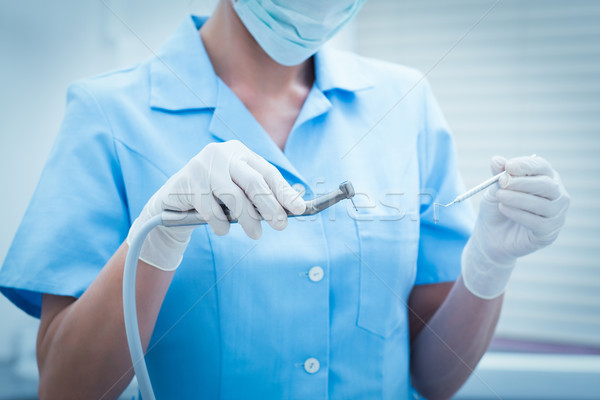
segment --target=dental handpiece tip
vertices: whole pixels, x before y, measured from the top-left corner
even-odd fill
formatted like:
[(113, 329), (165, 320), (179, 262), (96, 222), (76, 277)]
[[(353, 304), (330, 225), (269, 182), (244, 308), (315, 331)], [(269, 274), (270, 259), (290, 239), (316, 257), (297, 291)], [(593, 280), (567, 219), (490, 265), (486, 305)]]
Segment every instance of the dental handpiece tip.
[(353, 196), (354, 198), (355, 192), (352, 183), (349, 181), (344, 181), (339, 185), (339, 189), (345, 194), (347, 199), (352, 199)]

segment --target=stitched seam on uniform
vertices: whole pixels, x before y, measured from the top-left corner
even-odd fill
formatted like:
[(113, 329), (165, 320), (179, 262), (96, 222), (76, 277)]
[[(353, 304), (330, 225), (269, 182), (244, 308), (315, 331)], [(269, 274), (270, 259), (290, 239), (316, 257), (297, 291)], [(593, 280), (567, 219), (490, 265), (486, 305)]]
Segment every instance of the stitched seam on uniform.
[(116, 149), (115, 140), (114, 130), (110, 120), (96, 97), (83, 81), (79, 85), (82, 90), (87, 93), (89, 97), (93, 100), (101, 115), (104, 119), (108, 128), (108, 130), (112, 140), (113, 156), (117, 163), (120, 181), (123, 191), (119, 194), (123, 196), (125, 208), (127, 209), (128, 218), (131, 224), (131, 218), (130, 211), (128, 205), (129, 203), (127, 198), (127, 194), (125, 188), (125, 183), (122, 172), (122, 168), (120, 160)]
[(147, 163), (153, 167), (158, 171), (164, 175), (165, 177), (169, 178), (170, 176), (147, 157), (141, 153), (131, 147), (121, 140), (117, 138), (113, 139), (120, 144), (129, 151), (138, 157), (142, 159)]
[[(429, 116), (427, 104), (427, 97), (429, 94), (429, 88), (425, 85), (424, 89), (422, 105), (424, 106), (422, 110), (424, 119), (421, 134), (423, 137), (423, 144), (425, 151), (420, 154), (423, 154), (425, 170), (428, 170), (429, 160), (427, 149), (429, 148), (428, 141), (429, 138), (427, 134), (429, 130), (429, 123), (428, 118)], [(419, 179), (420, 185), (420, 189), (424, 188), (426, 181), (425, 182), (426, 177), (425, 174), (429, 175), (429, 171), (420, 171), (421, 175)], [(420, 210), (420, 203), (419, 208)]]
[[(219, 339), (220, 337), (219, 346), (219, 360), (221, 360), (219, 371), (218, 397), (221, 398), (221, 390), (223, 370), (222, 361), (223, 351), (222, 353), (221, 332), (221, 320), (220, 316), (221, 312), (219, 304), (218, 289), (215, 285), (213, 290), (216, 292), (215, 297), (219, 330)], [(207, 239), (210, 250), (211, 251), (213, 268), (215, 281), (219, 280), (218, 279), (217, 271), (216, 267), (215, 254), (209, 232), (208, 223), (204, 228), (207, 235)]]
[[(35, 289), (29, 288), (24, 286), (24, 284), (29, 284), (33, 286), (37, 286), (41, 287), (45, 289), (55, 289), (61, 293), (66, 293), (62, 289), (66, 288), (63, 281), (63, 283), (46, 280), (33, 280), (13, 279), (2, 283), (2, 287), (10, 290), (27, 291), (37, 293), (42, 293), (39, 289)], [(74, 294), (63, 294), (66, 296), (78, 297)]]
[(331, 274), (332, 268), (331, 259), (330, 248), (325, 230), (324, 221), (324, 213), (319, 213), (321, 229), (321, 233), (326, 246), (325, 246), (327, 254), (327, 265), (329, 274), (328, 279), (328, 329), (327, 360), (327, 367), (326, 371), (327, 375), (326, 386), (326, 398), (330, 397), (329, 396), (330, 383), (331, 375), (330, 373), (331, 369), (331, 348), (332, 338), (331, 336), (333, 331), (332, 326), (331, 297), (332, 292), (331, 279)]

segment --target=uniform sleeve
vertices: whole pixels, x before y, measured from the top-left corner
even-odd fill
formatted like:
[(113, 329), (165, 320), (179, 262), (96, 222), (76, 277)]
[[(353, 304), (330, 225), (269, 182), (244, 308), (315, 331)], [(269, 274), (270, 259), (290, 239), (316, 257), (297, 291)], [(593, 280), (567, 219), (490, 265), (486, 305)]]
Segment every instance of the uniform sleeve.
[(105, 117), (96, 100), (82, 84), (71, 85), (68, 92), (66, 114), (34, 194), (0, 271), (0, 291), (16, 305), (32, 316), (40, 317), (42, 293), (78, 297), (84, 292), (125, 238), (130, 224), (120, 167), (116, 155), (112, 133)]
[(448, 204), (458, 195), (464, 192), (464, 185), (458, 171), (455, 144), (442, 112), (427, 83), (424, 84), (424, 127), (420, 134), (418, 143), (421, 193), (420, 200), (420, 237), (416, 279), (415, 285), (428, 284), (456, 280), (460, 273), (462, 251), (471, 233), (474, 222), (474, 214), (469, 201), (465, 201), (446, 208), (439, 208), (437, 224), (434, 218), (434, 203)]

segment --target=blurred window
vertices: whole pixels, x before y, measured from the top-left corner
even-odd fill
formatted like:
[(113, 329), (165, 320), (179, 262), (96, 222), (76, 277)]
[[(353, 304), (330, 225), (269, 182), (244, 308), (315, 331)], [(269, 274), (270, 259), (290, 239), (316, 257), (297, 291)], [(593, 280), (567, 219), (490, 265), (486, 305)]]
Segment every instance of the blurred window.
[(501, 1), (487, 14), (497, 1), (464, 0), (460, 1), (428, 0), (368, 0), (360, 14), (355, 32), (358, 52), (367, 56), (384, 59), (414, 67), (426, 73), (454, 132), (457, 142), (461, 172), (468, 188), (489, 177), (488, 159), (495, 154), (510, 157), (535, 153), (549, 160), (560, 173), (572, 199), (567, 225), (554, 245), (519, 261), (506, 295), (505, 305), (497, 331), (496, 343), (505, 348), (510, 341), (531, 341), (529, 350), (549, 351), (558, 345), (597, 352), (600, 348), (600, 25), (600, 1), (584, 0), (575, 3), (555, 0)]

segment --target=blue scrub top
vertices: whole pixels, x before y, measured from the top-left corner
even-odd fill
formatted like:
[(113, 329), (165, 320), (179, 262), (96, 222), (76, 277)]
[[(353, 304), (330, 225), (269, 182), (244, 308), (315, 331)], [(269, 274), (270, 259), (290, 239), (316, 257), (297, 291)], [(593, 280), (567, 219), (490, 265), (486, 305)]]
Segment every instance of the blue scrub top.
[(304, 188), (306, 200), (336, 188), (341, 181), (350, 180), (355, 185), (358, 212), (346, 200), (312, 218), (292, 218), (283, 233), (265, 226), (262, 239), (253, 241), (235, 224), (227, 236), (217, 237), (205, 226), (196, 229), (162, 307), (146, 358), (157, 398), (245, 398), (342, 399), (407, 398), (410, 392), (408, 316), (406, 302), (413, 286), (455, 280), (460, 272), (460, 255), (472, 228), (473, 214), (466, 202), (443, 210), (438, 224), (434, 224), (432, 202), (448, 203), (464, 189), (457, 171), (454, 140), (423, 75), (410, 68), (323, 48), (314, 58), (316, 79), (282, 152), (231, 90), (215, 74), (197, 31), (205, 19), (188, 17), (155, 57), (134, 67), (78, 82), (69, 87), (67, 113), (30, 205), (0, 272), (1, 292), (27, 313), (39, 318), (42, 293), (80, 297), (125, 238), (131, 223), (154, 192), (208, 143), (237, 139), (275, 165), (290, 183)]

